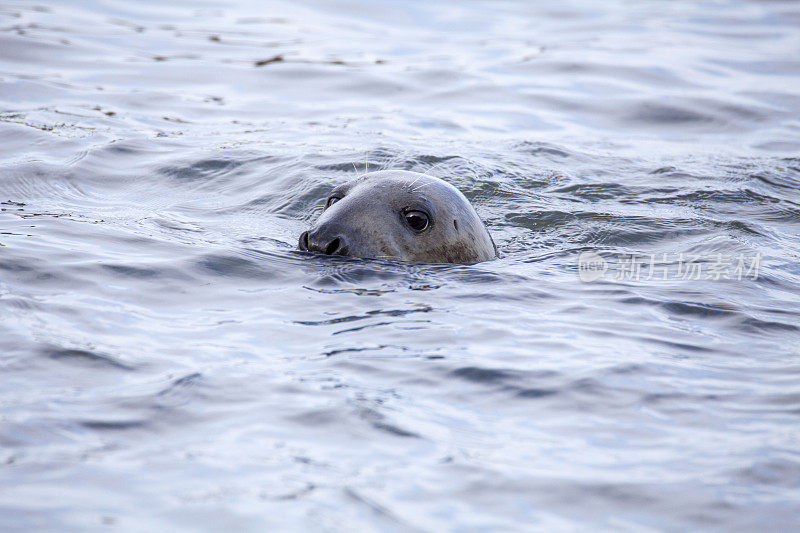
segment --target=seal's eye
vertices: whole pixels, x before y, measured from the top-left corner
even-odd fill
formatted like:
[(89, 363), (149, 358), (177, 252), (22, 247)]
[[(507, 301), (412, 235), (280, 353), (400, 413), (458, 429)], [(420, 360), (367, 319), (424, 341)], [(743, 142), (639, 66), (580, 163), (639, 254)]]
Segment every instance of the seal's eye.
[(328, 199), (326, 205), (326, 209), (328, 208), (341, 199), (340, 197), (332, 196), (329, 198)]
[(412, 210), (404, 213), (405, 220), (409, 226), (417, 232), (421, 232), (428, 228), (429, 224), (429, 218), (427, 214), (421, 211)]

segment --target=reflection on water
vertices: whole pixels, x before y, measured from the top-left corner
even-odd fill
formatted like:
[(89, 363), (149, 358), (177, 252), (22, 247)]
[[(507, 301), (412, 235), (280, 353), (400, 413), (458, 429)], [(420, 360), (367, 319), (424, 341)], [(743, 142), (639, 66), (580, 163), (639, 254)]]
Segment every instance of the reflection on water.
[[(4, 375), (0, 393), (0, 530), (11, 531), (291, 529), (360, 530), (542, 529), (796, 530), (800, 458), (795, 428), (800, 411), (798, 349), (800, 126), (800, 5), (788, 2), (561, 2), (557, 7), (525, 2), (233, 2), (85, 2), (0, 5), (0, 366)], [(386, 168), (430, 172), (462, 189), (488, 224), (502, 257), (479, 265), (427, 265), (312, 256), (295, 250), (298, 235), (316, 218), (330, 189), (363, 172)], [(757, 275), (734, 276), (738, 257), (758, 260)], [(581, 281), (578, 257), (589, 258), (603, 275)]]

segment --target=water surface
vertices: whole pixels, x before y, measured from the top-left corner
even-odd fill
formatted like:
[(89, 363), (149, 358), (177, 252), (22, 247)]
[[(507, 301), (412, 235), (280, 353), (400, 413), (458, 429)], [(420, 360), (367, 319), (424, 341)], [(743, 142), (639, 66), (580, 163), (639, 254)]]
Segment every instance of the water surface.
[[(279, 529), (337, 531), (644, 530), (789, 531), (800, 527), (800, 291), (800, 200), (800, 3), (778, 1), (660, 2), (386, 1), (228, 2), (43, 1), (0, 5), (0, 513), (2, 531), (263, 531)], [(403, 169), (430, 173), (454, 184), (468, 196), (494, 236), (502, 257), (479, 265), (426, 265), (311, 256), (295, 251), (298, 236), (319, 214), (330, 189), (368, 170)], [(602, 279), (581, 282), (580, 254), (596, 254), (608, 269)]]

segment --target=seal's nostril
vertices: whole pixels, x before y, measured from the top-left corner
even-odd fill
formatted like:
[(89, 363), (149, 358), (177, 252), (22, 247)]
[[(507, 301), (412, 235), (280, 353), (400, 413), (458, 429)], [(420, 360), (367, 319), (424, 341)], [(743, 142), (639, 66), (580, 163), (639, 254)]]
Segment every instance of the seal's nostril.
[(328, 245), (324, 251), (325, 255), (332, 255), (336, 253), (340, 246), (342, 240), (338, 237), (334, 238)]
[(301, 251), (320, 253), (328, 255), (348, 255), (349, 251), (347, 237), (335, 229), (324, 225), (316, 227), (302, 233), (299, 238), (298, 247)]

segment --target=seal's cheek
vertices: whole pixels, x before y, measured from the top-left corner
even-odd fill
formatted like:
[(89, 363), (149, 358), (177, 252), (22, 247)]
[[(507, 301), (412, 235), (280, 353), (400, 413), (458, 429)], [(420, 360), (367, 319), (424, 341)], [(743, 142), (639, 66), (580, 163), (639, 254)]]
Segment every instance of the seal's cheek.
[(435, 251), (440, 245), (440, 241), (435, 234), (426, 232), (421, 234), (417, 234), (405, 228), (400, 228), (403, 230), (397, 232), (392, 240), (390, 245), (394, 252), (395, 257), (403, 261), (424, 262), (436, 262), (429, 259), (435, 255)]
[(387, 229), (376, 224), (369, 228), (364, 228), (362, 235), (363, 237), (357, 247), (360, 251), (360, 256), (379, 259), (402, 260), (408, 260), (403, 247), (399, 245), (393, 233), (386, 231)]

